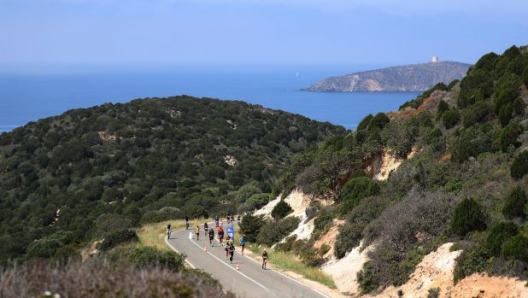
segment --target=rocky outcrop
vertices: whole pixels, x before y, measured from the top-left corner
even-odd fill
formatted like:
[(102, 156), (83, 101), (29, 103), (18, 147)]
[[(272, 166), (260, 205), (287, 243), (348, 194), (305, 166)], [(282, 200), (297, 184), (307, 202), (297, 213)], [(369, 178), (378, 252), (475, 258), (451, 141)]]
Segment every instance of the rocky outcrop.
[(431, 88), (441, 82), (446, 85), (455, 80), (463, 78), (471, 65), (463, 63), (446, 61), (444, 62), (434, 62), (392, 67), (349, 74), (341, 76), (331, 77), (315, 83), (303, 91), (329, 92), (422, 92)]

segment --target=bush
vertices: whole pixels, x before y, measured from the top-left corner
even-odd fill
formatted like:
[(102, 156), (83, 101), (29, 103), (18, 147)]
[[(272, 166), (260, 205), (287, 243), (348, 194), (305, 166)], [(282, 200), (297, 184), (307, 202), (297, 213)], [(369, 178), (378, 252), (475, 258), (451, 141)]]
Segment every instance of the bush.
[(271, 216), (276, 220), (282, 219), (283, 218), (290, 213), (294, 211), (293, 210), (288, 203), (287, 204), (284, 200), (280, 200), (277, 204), (273, 209), (271, 213)]
[(505, 242), (502, 249), (502, 255), (507, 258), (516, 259), (520, 260), (528, 264), (528, 238), (527, 238), (520, 234), (518, 234)]
[(490, 256), (488, 252), (484, 248), (480, 247), (474, 247), (476, 248), (465, 249), (462, 253), (456, 260), (456, 266), (454, 272), (454, 282), (456, 283), (466, 277), (474, 273), (478, 273), (484, 271), (486, 267), (488, 260)]
[(434, 287), (436, 288), (432, 288), (428, 289), (428, 291), (427, 298), (438, 298), (440, 295), (440, 288), (438, 287)]
[(510, 175), (515, 179), (521, 179), (524, 175), (528, 173), (528, 151), (523, 151), (515, 158), (510, 168)]
[(260, 232), (257, 237), (257, 243), (266, 245), (267, 246), (272, 246), (280, 241), (294, 230), (296, 229), (300, 222), (300, 219), (297, 217), (290, 217), (277, 221), (273, 221), (268, 223), (260, 229)]
[(26, 257), (31, 258), (35, 257), (44, 258), (52, 258), (60, 247), (64, 245), (63, 243), (57, 240), (53, 239), (43, 239), (32, 242), (29, 246)]
[(154, 247), (146, 246), (142, 246), (134, 249), (130, 256), (130, 263), (137, 268), (159, 268), (166, 269), (177, 272), (183, 268), (184, 260), (185, 259), (183, 256), (172, 251), (162, 251)]
[(322, 210), (315, 219), (314, 222), (314, 229), (312, 233), (312, 239), (317, 239), (323, 234), (327, 233), (331, 227), (333, 223), (333, 220), (334, 216), (329, 212), (325, 210)]
[(339, 200), (343, 202), (341, 209), (341, 214), (346, 214), (358, 205), (362, 199), (379, 194), (380, 190), (380, 186), (374, 181), (368, 177), (357, 177), (351, 179), (346, 183), (341, 192), (339, 196)]
[(468, 199), (467, 198), (456, 205), (455, 209), (454, 214), (450, 224), (450, 229), (451, 233), (455, 235), (464, 236), (468, 233), (474, 231), (481, 231), (486, 229), (486, 224), (484, 218), (484, 214), (480, 205), (474, 200), (472, 198)]
[(364, 265), (362, 270), (357, 273), (357, 280), (359, 284), (361, 291), (360, 295), (363, 295), (371, 292), (377, 289), (380, 285), (376, 275), (375, 269), (370, 261), (367, 261)]
[(242, 220), (240, 224), (240, 230), (243, 235), (245, 235), (247, 241), (250, 242), (256, 242), (258, 236), (262, 227), (265, 225), (265, 220), (264, 222), (263, 216), (259, 216), (247, 215), (242, 218)]
[(528, 200), (525, 192), (520, 186), (516, 186), (512, 191), (506, 198), (505, 204), (502, 210), (503, 215), (507, 218), (511, 219), (516, 217), (520, 217), (522, 218), (526, 217), (525, 205), (527, 204)]
[(117, 245), (129, 242), (135, 242), (139, 241), (139, 239), (135, 231), (127, 230), (122, 230), (120, 231), (116, 231), (111, 233), (107, 235), (103, 241), (99, 246), (99, 250), (103, 251), (107, 251), (117, 246)]
[(503, 223), (498, 223), (492, 226), (489, 232), (485, 243), (485, 247), (491, 254), (495, 256), (499, 256), (502, 250), (503, 245), (508, 239), (517, 234), (518, 230), (517, 226), (511, 222), (501, 222)]
[(523, 131), (523, 128), (521, 127), (519, 123), (514, 121), (510, 123), (500, 131), (499, 136), (500, 148), (503, 152), (507, 152), (510, 146), (512, 146), (516, 148), (520, 146), (522, 144), (517, 140)]
[(362, 236), (362, 232), (364, 227), (364, 225), (357, 223), (352, 224), (347, 224), (340, 226), (338, 230), (339, 232), (336, 238), (334, 246), (334, 256), (339, 259), (345, 257), (346, 253), (350, 251), (355, 247), (359, 245)]
[(460, 120), (460, 114), (458, 110), (456, 109), (451, 109), (443, 113), (442, 117), (442, 121), (446, 129), (449, 129), (455, 126)]

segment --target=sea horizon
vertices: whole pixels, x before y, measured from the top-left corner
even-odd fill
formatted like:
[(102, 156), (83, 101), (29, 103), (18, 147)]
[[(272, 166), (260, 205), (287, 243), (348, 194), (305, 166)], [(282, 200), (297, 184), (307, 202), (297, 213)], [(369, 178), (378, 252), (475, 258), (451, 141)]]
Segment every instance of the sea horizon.
[(145, 70), (127, 71), (123, 69), (119, 71), (96, 71), (44, 73), (0, 73), (0, 133), (11, 131), (32, 121), (54, 116), (58, 116), (71, 109), (87, 108), (107, 103), (125, 103), (138, 98), (167, 97), (182, 95), (197, 97), (217, 98), (223, 100), (238, 100), (265, 107), (302, 115), (311, 119), (343, 126), (347, 129), (354, 129), (362, 118), (370, 114), (396, 110), (405, 102), (413, 99), (420, 93), (412, 92), (340, 93), (325, 93), (302, 91), (306, 87), (325, 78), (369, 69), (369, 66), (343, 67), (320, 67), (285, 66), (274, 68), (215, 68), (208, 70), (200, 68), (171, 70), (167, 68), (163, 70)]

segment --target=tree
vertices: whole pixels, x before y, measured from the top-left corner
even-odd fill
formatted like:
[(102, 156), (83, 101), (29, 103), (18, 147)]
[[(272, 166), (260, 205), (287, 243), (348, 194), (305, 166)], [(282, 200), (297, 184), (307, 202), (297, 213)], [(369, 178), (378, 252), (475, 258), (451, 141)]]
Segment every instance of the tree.
[(486, 225), (484, 215), (482, 208), (474, 199), (470, 198), (470, 199), (467, 198), (457, 204), (453, 217), (450, 224), (450, 229), (451, 233), (455, 235), (464, 236), (470, 232), (475, 231), (482, 231), (486, 229)]
[(446, 129), (449, 129), (454, 127), (460, 120), (460, 114), (458, 110), (456, 109), (451, 109), (449, 110), (444, 112), (442, 116), (442, 121)]
[(528, 173), (528, 151), (523, 151), (515, 158), (510, 168), (510, 175), (515, 179), (521, 179), (524, 175)]
[(517, 226), (512, 222), (501, 222), (496, 224), (492, 226), (489, 232), (484, 246), (488, 249), (491, 254), (495, 256), (499, 256), (501, 252), (503, 244), (511, 237), (517, 234), (518, 230)]
[(242, 218), (240, 225), (241, 234), (245, 236), (247, 241), (252, 242), (256, 242), (257, 237), (260, 232), (260, 230), (265, 224), (265, 220), (264, 222), (263, 216), (259, 216), (247, 215)]
[(278, 220), (283, 218), (290, 213), (294, 211), (293, 210), (288, 203), (281, 199), (273, 209), (271, 213), (271, 216), (276, 220)]
[(526, 216), (525, 206), (528, 202), (527, 196), (524, 190), (518, 185), (511, 192), (506, 198), (505, 204), (502, 211), (505, 217), (511, 219), (517, 217), (525, 218)]

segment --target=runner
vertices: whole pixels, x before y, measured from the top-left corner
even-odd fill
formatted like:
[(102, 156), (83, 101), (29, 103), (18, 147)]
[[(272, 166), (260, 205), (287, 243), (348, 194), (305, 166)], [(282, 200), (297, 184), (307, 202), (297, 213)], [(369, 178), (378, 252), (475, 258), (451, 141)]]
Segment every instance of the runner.
[(231, 239), (229, 235), (226, 238), (225, 253), (225, 257), (227, 260), (228, 256), (230, 247), (233, 245), (233, 241)]
[(235, 247), (232, 242), (231, 245), (229, 247), (229, 258), (231, 263), (232, 263), (235, 249)]
[(266, 267), (268, 258), (268, 254), (266, 250), (264, 250), (262, 256), (263, 261), (262, 262), (262, 269), (266, 270)]
[(195, 228), (196, 240), (199, 240), (200, 228), (198, 224), (196, 224)]
[(209, 237), (210, 246), (212, 247), (214, 246), (213, 242), (214, 238), (214, 230), (215, 229), (211, 228), (208, 233)]
[(215, 223), (216, 227), (219, 227), (219, 219), (218, 215), (216, 215), (214, 221), (215, 219)]
[(185, 218), (185, 222), (186, 230), (188, 230), (189, 226), (189, 219), (187, 215)]
[(223, 242), (224, 234), (223, 228), (220, 226), (219, 228), (218, 226), (218, 231), (217, 231), (220, 244), (223, 246)]
[(245, 237), (243, 234), (240, 238), (241, 254), (242, 255), (244, 255), (245, 243), (246, 242)]
[(208, 235), (208, 224), (206, 221), (204, 224), (204, 235)]
[(170, 239), (171, 233), (171, 226), (170, 222), (167, 226), (167, 238)]

